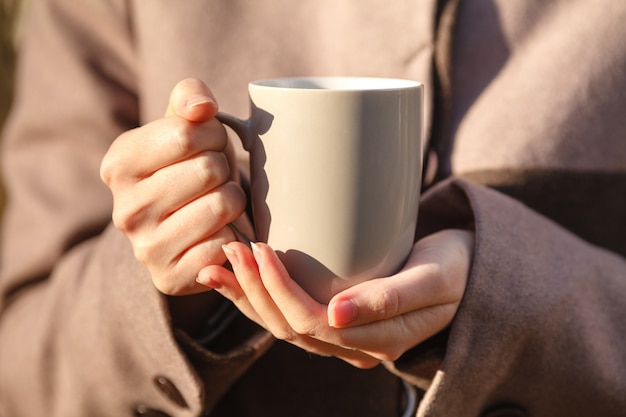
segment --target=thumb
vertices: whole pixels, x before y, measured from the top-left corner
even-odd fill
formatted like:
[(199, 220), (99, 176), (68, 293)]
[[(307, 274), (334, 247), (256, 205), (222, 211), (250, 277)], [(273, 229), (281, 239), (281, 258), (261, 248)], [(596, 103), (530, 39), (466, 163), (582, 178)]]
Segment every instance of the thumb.
[(189, 78), (181, 81), (174, 87), (170, 95), (166, 116), (176, 115), (192, 122), (201, 122), (208, 121), (216, 115), (218, 110), (218, 105), (216, 100), (212, 93), (206, 84), (200, 80), (195, 78)]

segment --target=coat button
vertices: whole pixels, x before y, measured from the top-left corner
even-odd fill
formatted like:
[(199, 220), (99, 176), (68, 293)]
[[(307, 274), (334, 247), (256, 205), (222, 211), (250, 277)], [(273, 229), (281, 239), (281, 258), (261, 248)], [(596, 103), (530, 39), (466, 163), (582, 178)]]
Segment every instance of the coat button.
[(490, 409), (483, 413), (480, 417), (526, 417), (527, 415), (526, 411), (522, 408), (518, 406), (512, 405), (504, 405), (502, 406), (497, 406)]
[(171, 417), (170, 415), (159, 410), (150, 408), (142, 404), (139, 404), (135, 407), (134, 412), (134, 416), (137, 417)]
[(188, 408), (188, 405), (184, 398), (176, 386), (167, 378), (163, 376), (156, 376), (153, 380), (156, 387), (163, 393), (172, 401), (179, 406), (184, 408)]

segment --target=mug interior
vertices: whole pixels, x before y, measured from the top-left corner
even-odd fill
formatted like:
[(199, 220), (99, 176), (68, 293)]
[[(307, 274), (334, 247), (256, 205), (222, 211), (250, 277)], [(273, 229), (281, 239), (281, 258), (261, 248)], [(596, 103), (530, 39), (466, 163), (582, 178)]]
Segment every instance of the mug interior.
[(261, 80), (250, 83), (253, 85), (274, 88), (313, 90), (387, 90), (413, 88), (422, 85), (418, 82), (404, 79), (366, 77), (295, 77), (293, 78), (280, 78)]

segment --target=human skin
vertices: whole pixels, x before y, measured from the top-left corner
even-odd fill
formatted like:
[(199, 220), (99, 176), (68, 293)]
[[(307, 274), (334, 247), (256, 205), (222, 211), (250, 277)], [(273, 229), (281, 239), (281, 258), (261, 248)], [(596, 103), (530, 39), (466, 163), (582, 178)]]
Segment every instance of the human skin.
[(173, 327), (181, 329), (191, 335), (196, 335), (201, 331), (206, 320), (222, 303), (222, 296), (195, 281), (199, 270), (208, 265), (222, 265), (227, 260), (220, 246), (236, 238), (228, 224), (233, 222), (246, 232), (249, 226), (243, 214), (246, 204), (245, 194), (237, 182), (235, 159), (223, 127), (214, 117), (218, 110), (217, 102), (208, 87), (198, 79), (185, 79), (173, 88), (164, 117), (120, 135), (112, 144), (101, 164), (101, 178), (110, 189), (114, 199), (113, 223), (130, 240), (136, 257), (147, 269), (154, 285), (165, 295)]
[(225, 130), (215, 117), (218, 109), (217, 102), (206, 85), (197, 79), (188, 79), (180, 82), (172, 90), (167, 110), (164, 117), (122, 134), (112, 144), (101, 164), (101, 177), (111, 190), (114, 199), (113, 222), (130, 240), (137, 258), (149, 271), (155, 286), (162, 292), (169, 295), (186, 295), (207, 291), (206, 287), (197, 284), (195, 279), (199, 270), (208, 265), (221, 265), (227, 260), (220, 246), (236, 239), (228, 224), (239, 218), (245, 210), (246, 200), (244, 192), (236, 182), (234, 172), (230, 167), (234, 165)]
[[(403, 269), (397, 274), (360, 283), (336, 294), (327, 305), (314, 300), (292, 280), (274, 251), (264, 243), (253, 244), (253, 251), (238, 241), (228, 224), (242, 219), (246, 204), (245, 195), (233, 174), (235, 165), (224, 128), (215, 118), (218, 108), (216, 100), (207, 86), (197, 79), (186, 79), (177, 84), (172, 91), (165, 117), (120, 135), (112, 144), (101, 165), (101, 176), (112, 192), (114, 201), (113, 222), (130, 240), (137, 258), (148, 270), (155, 286), (164, 294), (176, 296), (207, 293), (201, 297), (172, 297), (168, 299), (174, 324), (193, 333), (220, 300), (213, 289), (232, 301), (245, 314), (280, 339), (286, 340), (308, 351), (338, 357), (358, 367), (369, 368), (385, 360), (394, 360), (410, 348), (447, 327), (454, 317), (465, 288), (473, 251), (473, 233), (465, 230), (445, 230), (425, 237), (416, 243)], [(223, 267), (227, 260), (232, 266), (232, 270)]]
[(277, 255), (267, 244), (259, 243), (253, 244), (251, 249), (239, 241), (224, 245), (224, 251), (234, 271), (212, 266), (204, 268), (198, 276), (198, 282), (215, 289), (228, 298), (247, 316), (277, 337), (311, 352), (337, 357), (359, 368), (370, 368), (383, 361), (394, 361), (409, 349), (449, 326), (458, 308), (465, 289), (471, 265), (474, 237), (472, 231), (448, 229), (424, 237), (415, 244), (406, 264), (400, 272), (392, 276), (374, 279), (355, 285), (335, 295), (327, 305), (318, 303), (293, 281)]

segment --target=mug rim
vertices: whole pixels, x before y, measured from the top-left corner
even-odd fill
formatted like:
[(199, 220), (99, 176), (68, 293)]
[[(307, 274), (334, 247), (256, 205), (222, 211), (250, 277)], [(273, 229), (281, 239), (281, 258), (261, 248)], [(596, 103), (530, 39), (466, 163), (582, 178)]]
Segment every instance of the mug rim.
[(420, 88), (424, 85), (417, 81), (407, 79), (379, 77), (343, 76), (304, 76), (300, 77), (282, 77), (262, 79), (250, 82), (250, 86), (253, 87), (299, 91), (381, 91), (404, 90), (415, 88)]

